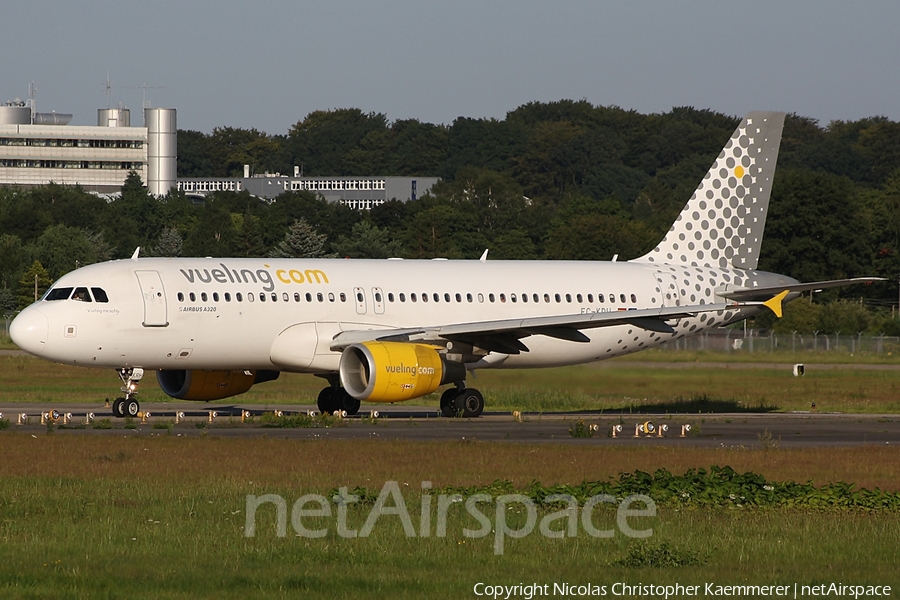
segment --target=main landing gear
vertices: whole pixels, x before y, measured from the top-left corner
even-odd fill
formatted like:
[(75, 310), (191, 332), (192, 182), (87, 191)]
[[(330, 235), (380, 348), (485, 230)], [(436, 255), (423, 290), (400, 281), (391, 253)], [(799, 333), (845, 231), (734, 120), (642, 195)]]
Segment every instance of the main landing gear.
[(112, 412), (114, 416), (119, 418), (128, 417), (133, 418), (138, 416), (140, 412), (140, 406), (135, 397), (137, 393), (137, 383), (142, 379), (144, 372), (142, 368), (123, 368), (116, 371), (123, 383), (121, 391), (125, 393), (125, 397), (117, 398), (112, 404)]
[(457, 384), (463, 387), (449, 388), (442, 395), (440, 401), (441, 412), (446, 417), (477, 417), (482, 414), (484, 407), (484, 399), (482, 394), (477, 390), (473, 388), (467, 388), (462, 384)]
[(344, 411), (349, 415), (357, 415), (361, 404), (359, 400), (354, 398), (347, 393), (343, 387), (335, 386), (330, 386), (323, 389), (319, 394), (317, 404), (320, 412), (330, 414), (339, 411)]

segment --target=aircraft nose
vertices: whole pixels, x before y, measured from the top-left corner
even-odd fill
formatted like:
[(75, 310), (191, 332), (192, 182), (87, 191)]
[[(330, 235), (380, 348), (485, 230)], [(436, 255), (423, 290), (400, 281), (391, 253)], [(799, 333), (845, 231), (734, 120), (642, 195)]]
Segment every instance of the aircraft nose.
[(10, 324), (9, 334), (16, 345), (23, 350), (36, 355), (40, 355), (44, 349), (48, 338), (49, 326), (48, 320), (45, 314), (35, 307), (27, 307)]

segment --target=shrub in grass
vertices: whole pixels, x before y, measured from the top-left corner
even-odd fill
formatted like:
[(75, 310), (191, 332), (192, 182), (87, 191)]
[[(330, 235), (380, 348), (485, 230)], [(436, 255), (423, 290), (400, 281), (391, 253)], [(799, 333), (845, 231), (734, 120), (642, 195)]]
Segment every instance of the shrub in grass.
[(112, 429), (111, 419), (107, 418), (95, 420), (91, 428), (101, 430)]
[(631, 546), (625, 556), (613, 562), (613, 566), (633, 568), (642, 568), (646, 567), (657, 568), (667, 568), (702, 565), (706, 563), (706, 559), (702, 559), (699, 554), (694, 551), (673, 547), (667, 541), (656, 545), (640, 542)]
[(10, 426), (10, 420), (5, 418), (1, 419), (0, 420), (0, 430), (5, 430), (9, 428)]
[[(561, 485), (545, 486), (536, 481), (519, 490), (508, 480), (498, 480), (485, 486), (449, 487), (434, 490), (432, 494), (460, 494), (467, 497), (477, 494), (487, 494), (493, 497), (505, 494), (520, 493), (529, 497), (541, 506), (547, 506), (546, 498), (553, 494), (569, 494), (582, 503), (596, 495), (607, 494), (620, 498), (638, 494), (650, 496), (657, 505), (692, 507), (807, 508), (826, 510), (872, 510), (900, 512), (900, 493), (866, 489), (842, 482), (832, 483), (819, 487), (806, 483), (768, 481), (761, 475), (751, 472), (741, 474), (728, 467), (713, 466), (708, 469), (688, 469), (684, 475), (675, 475), (664, 469), (659, 469), (652, 474), (640, 471), (620, 474), (618, 478), (605, 481), (586, 481), (576, 485)], [(362, 497), (377, 497), (378, 492), (358, 487), (354, 493)]]
[(580, 419), (572, 426), (568, 430), (571, 437), (576, 438), (593, 438), (595, 431), (591, 425), (585, 423), (585, 421)]

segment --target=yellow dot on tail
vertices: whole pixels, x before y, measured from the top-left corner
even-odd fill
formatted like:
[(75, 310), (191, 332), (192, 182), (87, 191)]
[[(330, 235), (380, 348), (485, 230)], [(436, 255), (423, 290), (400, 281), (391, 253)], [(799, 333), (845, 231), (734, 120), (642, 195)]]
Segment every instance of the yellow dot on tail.
[(736, 177), (736, 178), (741, 179), (744, 175), (744, 169), (742, 166), (738, 165), (739, 166), (735, 167), (734, 173)]

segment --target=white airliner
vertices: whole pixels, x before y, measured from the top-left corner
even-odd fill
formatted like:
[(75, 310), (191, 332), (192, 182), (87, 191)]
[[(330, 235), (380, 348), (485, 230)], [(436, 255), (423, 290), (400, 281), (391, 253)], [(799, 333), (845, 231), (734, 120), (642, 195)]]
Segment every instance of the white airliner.
[(319, 410), (357, 413), (361, 402), (397, 402), (423, 396), (451, 383), (439, 400), (443, 415), (479, 416), (485, 406), (482, 394), (465, 385), (467, 373), (478, 369), (548, 367), (586, 363), (632, 353), (747, 318), (768, 307), (780, 317), (782, 302), (809, 290), (875, 280), (867, 278), (801, 284), (786, 276), (756, 270), (785, 114), (758, 111), (746, 115), (663, 240), (645, 256), (626, 262), (500, 261), (482, 260), (361, 260), (158, 258), (134, 257), (80, 268), (60, 278), (40, 300), (20, 312), (9, 331), (17, 346), (35, 355), (65, 364), (117, 369), (126, 393), (112, 405), (116, 416), (136, 416), (140, 409), (134, 394), (145, 369), (155, 369), (161, 389), (173, 398), (208, 401), (237, 395), (284, 372), (313, 373), (329, 381), (318, 397)]

